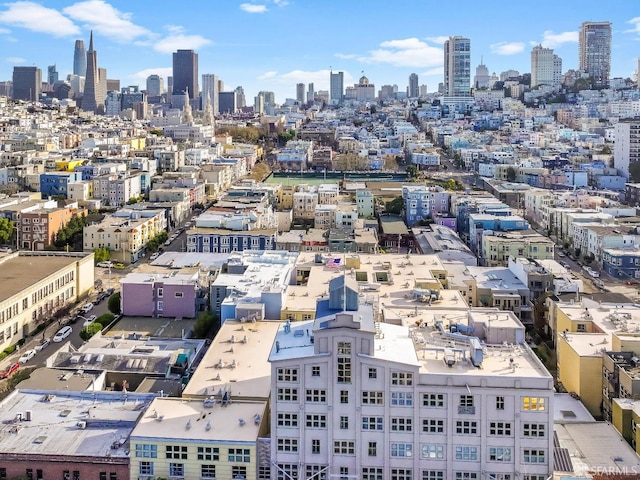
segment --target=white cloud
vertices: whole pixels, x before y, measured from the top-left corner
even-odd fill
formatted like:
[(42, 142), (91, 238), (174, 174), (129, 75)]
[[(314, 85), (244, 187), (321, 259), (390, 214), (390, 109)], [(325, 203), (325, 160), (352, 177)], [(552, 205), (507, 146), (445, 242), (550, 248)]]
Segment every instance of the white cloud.
[(437, 76), (442, 77), (444, 74), (444, 68), (442, 67), (436, 67), (420, 73), (419, 76)]
[(265, 80), (273, 78), (277, 76), (277, 71), (268, 71), (258, 77), (258, 80)]
[(437, 36), (435, 37), (426, 37), (425, 39), (430, 42), (433, 43), (438, 44), (442, 44), (442, 45), (450, 38), (446, 36)]
[(121, 12), (110, 4), (102, 0), (86, 0), (71, 5), (63, 9), (63, 12), (73, 19), (79, 22), (83, 22), (87, 27), (94, 30), (99, 34), (118, 42), (125, 43), (129, 42), (140, 37), (146, 37), (152, 35), (149, 30), (132, 22), (130, 13)]
[(560, 46), (565, 43), (577, 43), (579, 39), (579, 31), (571, 31), (556, 33), (550, 30), (548, 30), (543, 33), (543, 39), (541, 43), (543, 47), (550, 48), (556, 48)]
[(27, 62), (25, 61), (27, 60), (21, 57), (7, 57), (5, 60), (9, 63), (15, 64), (19, 64)]
[(176, 34), (174, 35), (170, 35), (155, 42), (153, 47), (157, 52), (164, 53), (172, 53), (179, 49), (192, 49), (196, 50), (212, 42), (208, 39), (199, 35), (192, 35)]
[(287, 0), (273, 0), (273, 1), (276, 5), (280, 7), (284, 7), (290, 4), (289, 3)]
[(624, 33), (635, 33), (640, 34), (640, 17), (635, 17), (626, 22), (627, 23), (633, 25), (633, 28), (624, 31)]
[(368, 52), (368, 55), (358, 57), (358, 60), (364, 63), (378, 63), (389, 64), (398, 67), (408, 67), (419, 68), (439, 66), (443, 63), (443, 53), (442, 48), (432, 46), (416, 38), (406, 38), (408, 39), (393, 40), (382, 42), (379, 49)]
[(0, 34), (5, 35), (7, 35), (11, 33), (12, 32), (8, 29), (2, 28), (0, 28)]
[(37, 32), (49, 34), (58, 37), (76, 35), (80, 34), (80, 29), (69, 19), (56, 10), (30, 1), (19, 1), (17, 2), (5, 4), (8, 8), (0, 13), (0, 23), (14, 26)]
[(164, 78), (165, 89), (167, 85), (167, 77), (172, 76), (172, 67), (158, 67), (156, 68), (150, 68), (142, 70), (130, 75), (130, 80), (133, 80), (132, 84), (137, 84), (141, 86), (141, 88), (146, 88), (146, 80), (149, 75), (155, 74), (160, 76)]
[(268, 10), (266, 5), (262, 5), (246, 3), (244, 3), (240, 5), (240, 9), (248, 13), (264, 13)]
[(341, 59), (350, 60), (358, 58), (358, 55), (356, 54), (348, 54), (336, 53), (335, 56)]
[(491, 44), (490, 46), (492, 53), (499, 55), (512, 55), (520, 53), (524, 50), (525, 44), (521, 42), (498, 42), (500, 43)]

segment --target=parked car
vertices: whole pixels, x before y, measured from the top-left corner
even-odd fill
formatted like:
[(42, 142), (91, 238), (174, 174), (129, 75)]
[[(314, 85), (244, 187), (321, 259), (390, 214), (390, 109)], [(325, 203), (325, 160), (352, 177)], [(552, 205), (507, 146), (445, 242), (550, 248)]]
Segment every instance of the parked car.
[(22, 355), (18, 360), (18, 363), (23, 364), (27, 363), (27, 362), (33, 358), (36, 354), (37, 353), (35, 349), (32, 349), (25, 351)]
[(150, 257), (151, 262), (152, 261), (156, 259), (160, 256), (160, 253), (158, 252), (153, 253)]
[(97, 318), (97, 316), (96, 315), (92, 315), (88, 317), (87, 317), (84, 322), (83, 324), (83, 328), (85, 328), (87, 327), (94, 322)]
[(51, 339), (49, 338), (43, 338), (38, 344), (35, 348), (36, 351), (41, 351), (47, 347), (51, 342)]
[(185, 230), (187, 228), (190, 228), (192, 224), (190, 221), (188, 222), (186, 222), (184, 226)]
[(122, 263), (115, 263), (113, 266), (114, 269), (124, 269), (125, 267), (126, 266)]
[(81, 308), (81, 312), (84, 314), (85, 314), (91, 311), (94, 307), (93, 303), (87, 303)]
[(115, 290), (114, 288), (109, 288), (104, 292), (109, 296), (110, 296), (114, 294)]
[(69, 337), (72, 332), (72, 327), (68, 326), (65, 326), (58, 331), (53, 338), (53, 342), (57, 343), (61, 342), (68, 337)]
[(557, 256), (561, 258), (565, 257), (567, 255), (564, 252), (560, 251), (558, 251)]
[(113, 263), (109, 261), (101, 261), (103, 262), (99, 262), (95, 265), (98, 267), (105, 268), (111, 268), (113, 267)]
[(5, 370), (1, 373), (0, 374), (0, 379), (4, 379), (8, 378), (20, 368), (20, 363), (15, 362), (11, 365)]
[(565, 268), (570, 270), (571, 268), (571, 266), (566, 262), (563, 261), (559, 263)]
[(9, 246), (0, 246), (0, 253), (10, 253), (12, 252), (12, 248)]
[(588, 272), (590, 276), (592, 276), (594, 278), (599, 278), (600, 276), (599, 272), (596, 271), (592, 269), (591, 268)]

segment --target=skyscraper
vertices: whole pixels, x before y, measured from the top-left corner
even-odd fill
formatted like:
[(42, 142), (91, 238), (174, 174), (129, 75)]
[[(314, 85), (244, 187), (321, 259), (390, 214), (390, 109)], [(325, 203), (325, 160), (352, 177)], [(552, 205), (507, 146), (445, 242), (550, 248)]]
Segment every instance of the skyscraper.
[(591, 87), (596, 89), (605, 88), (609, 85), (611, 54), (612, 26), (610, 22), (583, 22), (581, 26), (579, 41), (579, 69), (588, 72), (591, 83)]
[(15, 66), (13, 72), (13, 99), (29, 101), (37, 101), (40, 97), (42, 85), (42, 73), (40, 69), (36, 67), (21, 67)]
[(476, 72), (474, 77), (473, 86), (476, 89), (485, 89), (489, 87), (490, 76), (488, 68), (483, 63), (481, 58), (481, 62), (476, 68)]
[(306, 97), (307, 102), (313, 102), (315, 98), (315, 94), (314, 83), (309, 83), (308, 85), (307, 98)]
[(296, 86), (296, 101), (301, 104), (305, 103), (305, 84), (303, 83), (297, 83)]
[(246, 107), (246, 99), (243, 87), (242, 86), (238, 86), (234, 91), (236, 92), (236, 102), (237, 102), (236, 106), (238, 109)]
[(340, 72), (334, 73), (331, 70), (330, 75), (330, 98), (332, 104), (338, 104), (342, 103), (344, 92), (344, 72)]
[(97, 53), (93, 47), (93, 36), (91, 31), (89, 49), (86, 54), (87, 60), (86, 76), (82, 101), (82, 110), (101, 114), (104, 110), (104, 104), (106, 92), (103, 93), (103, 83), (106, 90), (106, 78), (102, 82), (100, 76), (100, 71), (97, 65)]
[(206, 101), (208, 97), (214, 116), (215, 115), (219, 114), (219, 100), (218, 96), (219, 90), (218, 88), (219, 84), (219, 80), (217, 75), (213, 74), (202, 74), (202, 90), (201, 94), (202, 98), (202, 104), (206, 106)]
[(59, 78), (58, 73), (56, 69), (56, 64), (48, 66), (47, 71), (47, 82), (49, 85), (53, 85), (54, 83), (58, 81)]
[(146, 78), (146, 89), (148, 97), (159, 97), (163, 92), (163, 79), (159, 75), (153, 74)]
[(415, 98), (419, 97), (419, 79), (417, 74), (416, 73), (412, 73), (409, 77), (409, 82), (408, 89), (407, 93), (409, 98)]
[(445, 95), (450, 96), (470, 96), (470, 39), (459, 36), (454, 36), (445, 41), (444, 48), (444, 83)]
[(560, 85), (562, 78), (562, 61), (556, 54), (555, 56), (553, 49), (543, 47), (540, 44), (532, 49), (531, 54), (531, 89), (541, 85), (547, 85), (551, 86)]
[(194, 99), (199, 97), (198, 79), (198, 54), (191, 50), (177, 50), (173, 55), (173, 94), (178, 95), (183, 94), (187, 89), (190, 98)]
[(84, 77), (86, 74), (87, 64), (87, 60), (85, 48), (83, 40), (76, 40), (75, 45), (74, 51), (74, 55), (73, 74)]
[(237, 94), (235, 90), (234, 91), (224, 92), (219, 92), (219, 106), (221, 114), (235, 114), (237, 107)]

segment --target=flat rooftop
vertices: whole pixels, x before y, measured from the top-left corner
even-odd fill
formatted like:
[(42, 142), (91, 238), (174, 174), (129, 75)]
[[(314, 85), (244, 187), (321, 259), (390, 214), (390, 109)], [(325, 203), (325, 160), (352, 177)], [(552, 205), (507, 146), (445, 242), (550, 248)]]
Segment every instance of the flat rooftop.
[(270, 394), (271, 382), (270, 384), (271, 369), (268, 359), (276, 334), (281, 322), (275, 321), (240, 322), (228, 319), (222, 325), (215, 338), (194, 372), (183, 392), (183, 397), (208, 397), (228, 388), (233, 396), (254, 399), (267, 399)]
[(468, 266), (468, 273), (474, 278), (478, 289), (505, 290), (521, 290), (528, 289), (528, 286), (521, 282), (508, 267), (484, 267)]
[[(0, 453), (40, 454), (50, 456), (73, 456), (128, 457), (129, 451), (128, 438), (142, 412), (155, 396), (116, 392), (77, 392), (21, 389), (14, 392), (0, 404)], [(26, 420), (27, 410), (31, 415), (31, 420)]]
[[(160, 438), (180, 440), (204, 440), (210, 442), (235, 443), (255, 443), (259, 435), (267, 404), (266, 400), (251, 402), (233, 402), (223, 405), (218, 401), (207, 407), (202, 399), (192, 399), (156, 398), (142, 416), (131, 435), (134, 439), (155, 438)], [(241, 426), (240, 419), (245, 421)], [(269, 422), (268, 418), (263, 421)]]
[(0, 259), (0, 270), (2, 277), (2, 287), (0, 290), (0, 303), (21, 292), (36, 283), (42, 281), (63, 268), (73, 264), (85, 257), (86, 255), (80, 256), (76, 255), (72, 256), (59, 255), (27, 255), (13, 254)]

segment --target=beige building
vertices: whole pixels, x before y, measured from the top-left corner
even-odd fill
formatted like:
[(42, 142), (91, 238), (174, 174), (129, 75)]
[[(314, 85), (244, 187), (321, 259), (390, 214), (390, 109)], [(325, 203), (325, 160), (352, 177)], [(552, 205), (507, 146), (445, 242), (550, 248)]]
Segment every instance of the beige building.
[(0, 292), (0, 350), (14, 344), (35, 330), (38, 325), (47, 320), (59, 309), (73, 304), (93, 289), (94, 281), (94, 253), (32, 252), (17, 252), (0, 258), (0, 268), (3, 280)]

